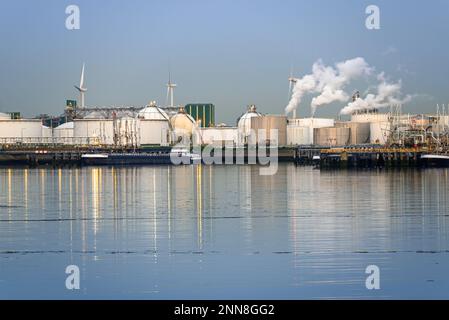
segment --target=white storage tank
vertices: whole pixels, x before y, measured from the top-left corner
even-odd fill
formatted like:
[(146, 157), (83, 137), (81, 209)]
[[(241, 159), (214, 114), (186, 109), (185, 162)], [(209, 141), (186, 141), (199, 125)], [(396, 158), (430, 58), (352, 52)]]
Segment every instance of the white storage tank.
[(42, 121), (39, 119), (11, 119), (9, 115), (5, 116), (0, 116), (0, 138), (41, 138), (43, 134)]
[(391, 114), (387, 113), (367, 112), (364, 113), (356, 113), (351, 115), (351, 122), (360, 122), (358, 123), (367, 122), (380, 122), (378, 121), (384, 122), (388, 122)]
[(169, 145), (170, 139), (170, 128), (169, 117), (165, 111), (155, 105), (155, 103), (152, 103), (148, 106), (147, 106), (138, 113), (138, 117), (140, 121), (140, 145), (156, 145), (165, 146)]
[(390, 122), (386, 121), (380, 122), (382, 121), (378, 121), (376, 122), (371, 122), (370, 125), (370, 143), (374, 144), (378, 144), (382, 145), (386, 144), (390, 135)]
[[(254, 142), (259, 142), (259, 140), (265, 138), (266, 143), (269, 143), (273, 145), (285, 146), (287, 143), (286, 135), (287, 119), (286, 115), (265, 115), (261, 117), (251, 117), (251, 128), (255, 135)], [(259, 130), (266, 130), (263, 138), (263, 132)], [(272, 137), (271, 133), (272, 129), (275, 133)]]
[(348, 145), (350, 140), (350, 128), (340, 127), (325, 127), (321, 128), (314, 128), (314, 144), (321, 146), (341, 146)]
[(170, 119), (170, 124), (173, 131), (173, 142), (178, 143), (182, 141), (189, 145), (192, 141), (191, 140), (192, 135), (196, 129), (196, 124), (194, 119), (190, 115), (186, 113), (183, 107), (181, 107), (177, 114), (173, 115)]
[(196, 145), (200, 144), (204, 145), (225, 146), (234, 146), (238, 144), (238, 127), (205, 127), (203, 128), (198, 128), (197, 132), (194, 136), (194, 142)]
[(298, 119), (289, 119), (289, 124), (294, 125), (296, 125), (302, 127), (307, 127), (309, 132), (306, 136), (308, 137), (308, 141), (304, 141), (309, 143), (303, 143), (305, 144), (313, 144), (314, 142), (314, 129), (316, 128), (329, 127), (333, 127), (335, 123), (335, 119), (323, 118), (300, 118)]
[(366, 122), (349, 122), (346, 121), (342, 122), (336, 122), (335, 125), (337, 127), (342, 127), (349, 128), (350, 130), (350, 139), (349, 144), (366, 144), (370, 143), (370, 123)]
[(42, 137), (47, 138), (51, 138), (53, 136), (52, 131), (52, 129), (51, 128), (44, 125), (42, 125)]
[(72, 138), (74, 135), (74, 123), (72, 120), (71, 122), (67, 122), (62, 124), (58, 126), (53, 129), (53, 137), (58, 138)]
[(309, 145), (313, 144), (313, 139), (309, 136), (310, 132), (309, 127), (305, 127), (293, 124), (287, 126), (287, 145)]
[(245, 113), (237, 120), (237, 124), (239, 135), (239, 145), (243, 145), (248, 143), (248, 139), (250, 135), (251, 131), (251, 118), (258, 117), (262, 117), (262, 113), (261, 115), (257, 110), (255, 105), (251, 105)]
[(88, 138), (93, 141), (97, 141), (99, 144), (114, 145), (114, 125), (112, 119), (75, 119), (74, 121), (73, 137), (81, 141), (81, 140), (85, 139), (86, 142)]
[(11, 116), (9, 114), (0, 112), (0, 120), (10, 120), (11, 118)]

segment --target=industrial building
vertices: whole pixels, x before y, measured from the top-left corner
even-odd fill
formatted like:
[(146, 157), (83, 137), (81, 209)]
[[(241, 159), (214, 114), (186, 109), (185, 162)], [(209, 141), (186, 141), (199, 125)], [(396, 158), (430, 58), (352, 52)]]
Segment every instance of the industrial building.
[(207, 104), (201, 104), (197, 103), (195, 104), (186, 104), (185, 109), (186, 113), (190, 115), (195, 121), (198, 127), (211, 127), (215, 126), (215, 106), (209, 103)]

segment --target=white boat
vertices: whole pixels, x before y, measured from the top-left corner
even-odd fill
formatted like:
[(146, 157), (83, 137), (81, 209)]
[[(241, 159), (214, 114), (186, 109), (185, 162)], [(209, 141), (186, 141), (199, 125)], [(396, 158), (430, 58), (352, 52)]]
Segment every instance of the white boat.
[(96, 159), (100, 158), (101, 159), (108, 158), (108, 154), (97, 153), (93, 153), (91, 154), (83, 154), (82, 153), (81, 158), (90, 159)]
[(445, 155), (430, 154), (426, 154), (421, 156), (421, 162), (424, 167), (449, 167), (449, 156)]

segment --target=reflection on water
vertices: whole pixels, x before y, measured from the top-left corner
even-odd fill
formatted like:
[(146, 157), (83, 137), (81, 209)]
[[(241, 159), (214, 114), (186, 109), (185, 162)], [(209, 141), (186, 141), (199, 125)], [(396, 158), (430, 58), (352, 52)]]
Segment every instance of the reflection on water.
[[(283, 163), (275, 176), (259, 176), (259, 166), (199, 166), (95, 167), (67, 169), (0, 169), (0, 298), (143, 298), (147, 299), (190, 298), (449, 298), (449, 277), (445, 274), (449, 266), (448, 189), (449, 170), (363, 171), (320, 171)], [(81, 291), (65, 290), (65, 267), (70, 264), (79, 265), (81, 272)], [(381, 290), (373, 291), (365, 289), (365, 267), (372, 263), (381, 268)]]

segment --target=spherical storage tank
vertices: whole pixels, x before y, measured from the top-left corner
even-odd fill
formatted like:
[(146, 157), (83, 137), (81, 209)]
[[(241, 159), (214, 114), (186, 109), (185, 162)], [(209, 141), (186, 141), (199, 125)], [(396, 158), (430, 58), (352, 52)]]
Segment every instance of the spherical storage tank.
[(170, 124), (173, 131), (174, 139), (175, 142), (181, 142), (179, 140), (190, 139), (195, 130), (196, 126), (195, 121), (190, 115), (186, 113), (183, 107), (181, 107), (177, 114), (173, 115), (170, 119)]
[(257, 113), (256, 107), (255, 105), (251, 105), (248, 109), (238, 120), (237, 124), (239, 135), (239, 141), (244, 144), (248, 143), (248, 138), (251, 132), (251, 119), (255, 117), (260, 117), (263, 115), (258, 112)]

